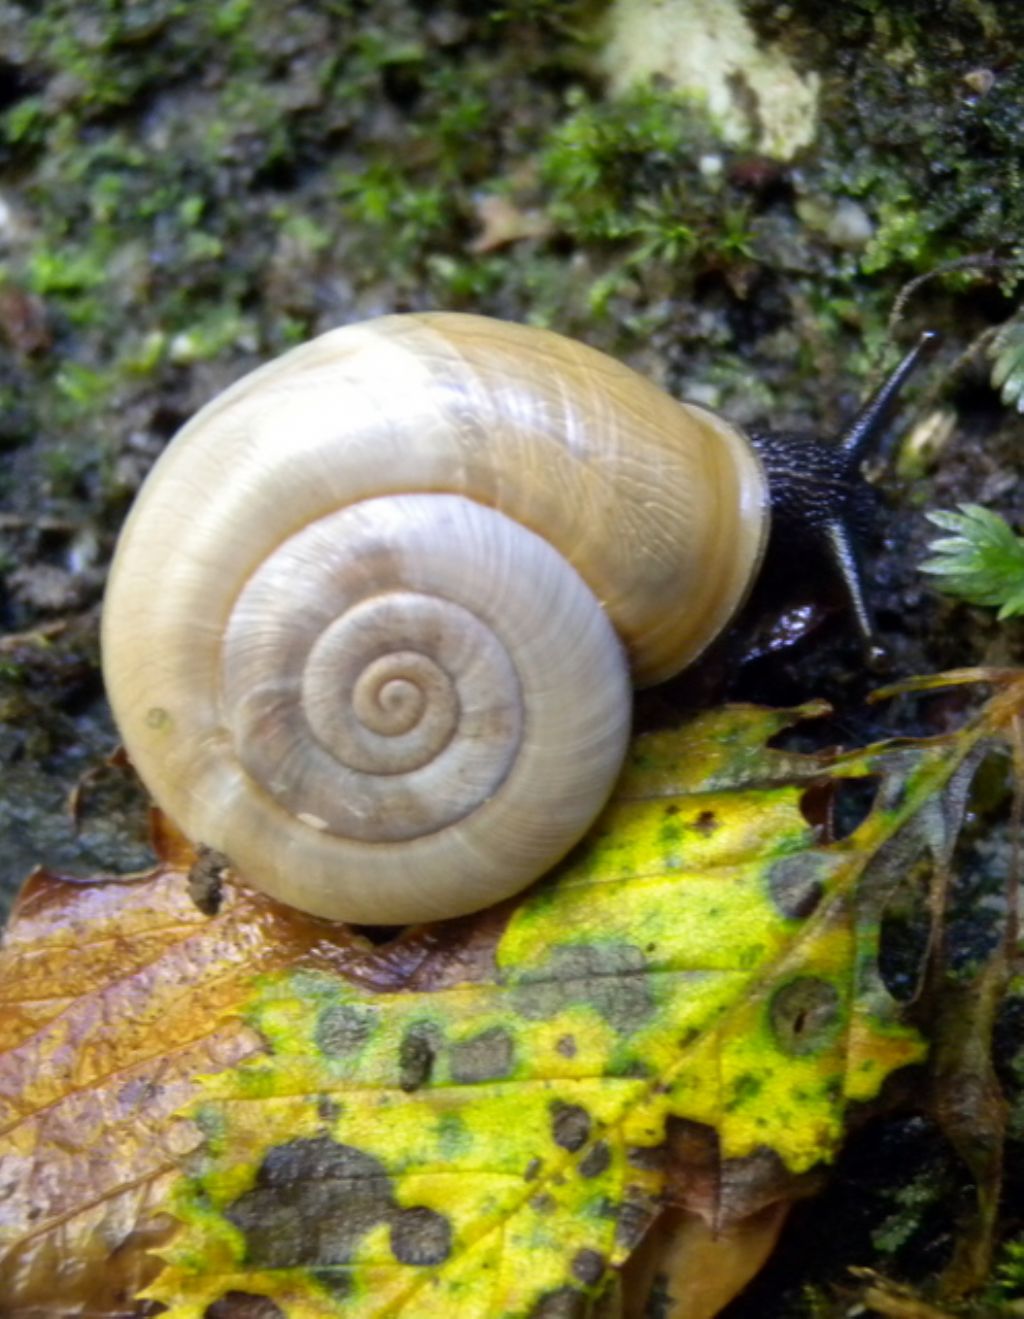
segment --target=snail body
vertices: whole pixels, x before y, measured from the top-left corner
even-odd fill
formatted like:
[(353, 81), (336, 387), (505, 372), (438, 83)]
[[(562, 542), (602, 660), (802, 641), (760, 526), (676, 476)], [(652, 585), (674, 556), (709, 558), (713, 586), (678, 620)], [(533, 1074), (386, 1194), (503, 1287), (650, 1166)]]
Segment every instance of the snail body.
[(126, 748), (155, 801), (191, 839), (224, 853), (247, 881), (285, 903), (326, 918), (381, 925), (442, 918), (483, 908), (524, 887), (558, 860), (584, 832), (610, 793), (629, 737), (630, 686), (659, 682), (686, 666), (730, 620), (756, 574), (769, 530), (769, 499), (762, 462), (744, 433), (705, 409), (676, 401), (615, 360), (556, 334), (475, 316), (435, 313), (387, 317), (326, 333), (245, 377), (200, 411), (171, 442), (145, 484), (120, 536), (105, 601), (102, 637), (106, 686)]

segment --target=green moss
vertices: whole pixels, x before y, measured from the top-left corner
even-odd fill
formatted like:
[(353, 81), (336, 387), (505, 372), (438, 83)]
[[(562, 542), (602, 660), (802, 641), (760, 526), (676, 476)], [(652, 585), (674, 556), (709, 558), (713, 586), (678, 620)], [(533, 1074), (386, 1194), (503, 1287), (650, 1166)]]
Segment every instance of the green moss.
[(368, 249), (375, 251), (377, 262), (384, 268), (403, 267), (423, 256), (434, 238), (440, 236), (453, 221), (450, 197), (438, 184), (414, 182), (398, 165), (381, 161), (362, 171), (343, 171), (336, 176), (335, 187), (345, 216), (365, 231)]
[(192, 364), (215, 357), (232, 347), (247, 346), (255, 348), (258, 337), (254, 322), (235, 308), (226, 305), (211, 308), (200, 318), (173, 336), (168, 345), (169, 360), (177, 364)]
[(104, 398), (109, 387), (109, 381), (103, 373), (73, 361), (67, 361), (60, 367), (54, 379), (55, 386), (61, 395), (77, 409), (81, 407), (91, 407)]
[(57, 498), (67, 498), (73, 495), (90, 463), (88, 453), (82, 447), (69, 444), (59, 444), (47, 450), (42, 459), (42, 467), (50, 492)]
[[(694, 172), (694, 156), (699, 147), (699, 123), (687, 105), (674, 96), (646, 87), (617, 102), (591, 102), (579, 90), (569, 97), (569, 114), (555, 127), (541, 153), (541, 175), (549, 191), (551, 215), (574, 238), (617, 241), (632, 238), (661, 226), (674, 200), (678, 202), (682, 178)], [(678, 217), (670, 225), (681, 233), (687, 228)], [(695, 240), (690, 232), (686, 246), (692, 248)]]
[[(9, 278), (44, 300), (59, 358), (75, 360), (107, 377), (108, 388), (70, 390), (45, 368), (29, 403), (44, 432), (75, 403), (81, 443), (109, 428), (104, 411), (125, 389), (160, 388), (174, 370), (216, 357), (278, 352), (347, 310), (333, 302), (375, 289), (373, 300), (490, 310), (578, 333), (612, 349), (671, 332), (708, 401), (764, 415), (821, 364), (811, 344), (835, 344), (852, 375), (875, 365), (896, 285), (908, 275), (1024, 229), (1017, 159), (1022, 143), (1021, 72), (1006, 56), (1017, 39), (1012, 18), (995, 27), (958, 8), (951, 29), (963, 48), (956, 68), (988, 64), (998, 72), (987, 94), (948, 95), (950, 53), (932, 32), (922, 0), (892, 18), (883, 6), (825, 15), (808, 0), (781, 26), (774, 6), (750, 5), (763, 36), (787, 43), (798, 63), (822, 72), (826, 98), (856, 97), (857, 115), (825, 112), (819, 148), (800, 163), (799, 177), (724, 150), (701, 108), (659, 88), (640, 88), (615, 103), (600, 100), (577, 71), (600, 6), (563, 3), (500, 4), (477, 19), (453, 18), (449, 30), (399, 0), (376, 6), (335, 3), (255, 14), (251, 0), (227, 0), (211, 8), (151, 0), (127, 13), (111, 0), (83, 11), (70, 0), (50, 0), (18, 30), (26, 63), (25, 94), (0, 115), (0, 158), (22, 178), (34, 235), (9, 263)], [(483, 192), (548, 215), (552, 235), (476, 252), (477, 199)], [(828, 217), (841, 199), (857, 199), (876, 227), (860, 251), (838, 250), (828, 239)], [(736, 332), (753, 289), (762, 321)], [(750, 337), (762, 352), (750, 384)], [(796, 202), (818, 221), (802, 224)]]
[(824, 115), (819, 152), (806, 176), (809, 188), (865, 199), (877, 229), (863, 256), (860, 270), (873, 276), (890, 270), (919, 271), (981, 251), (1008, 251), (1024, 225), (1024, 175), (1018, 165), (1024, 136), (1024, 71), (1017, 56), (1024, 33), (1024, 13), (1014, 7), (914, 0), (896, 7), (879, 4), (823, 8), (806, 0), (787, 7), (789, 21), (781, 25), (775, 7), (753, 0), (751, 11), (765, 39), (780, 39), (805, 54), (813, 48), (819, 68), (831, 79), (837, 97), (853, 94), (856, 113)]
[(107, 270), (102, 261), (100, 252), (86, 248), (77, 250), (67, 246), (57, 250), (40, 246), (31, 253), (27, 264), (28, 286), (41, 296), (75, 294), (89, 291), (103, 285), (107, 278)]
[(226, 0), (215, 8), (211, 16), (211, 25), (215, 34), (223, 39), (236, 37), (243, 32), (246, 24), (251, 20), (253, 13), (253, 0)]
[[(775, 6), (749, 6), (765, 37), (784, 40), (844, 98), (855, 86), (857, 115), (825, 114), (820, 150), (801, 163), (800, 191), (827, 214), (832, 199), (859, 198), (874, 222), (874, 236), (858, 254), (834, 253), (818, 232), (795, 223), (791, 200), (744, 176), (744, 162), (721, 148), (700, 109), (662, 90), (642, 89), (610, 105), (571, 85), (567, 99), (530, 87), (537, 106), (514, 103), (531, 70), (554, 66), (598, 6), (535, 2), (494, 6), (473, 25), (444, 38), (399, 0), (373, 9), (339, 2), (253, 22), (252, 0), (228, 0), (211, 8), (154, 0), (127, 14), (111, 0), (84, 13), (69, 0), (51, 0), (23, 30), (36, 85), (0, 118), (0, 147), (20, 170), (48, 162), (26, 185), (43, 229), (25, 264), (25, 281), (71, 326), (109, 337), (111, 357), (138, 374), (140, 354), (113, 347), (128, 306), (147, 323), (135, 327), (136, 344), (184, 336), (202, 345), (188, 362), (231, 348), (233, 318), (274, 350), (307, 332), (317, 311), (309, 280), (321, 266), (341, 268), (358, 287), (384, 279), (429, 301), (457, 306), (495, 304), (530, 319), (574, 327), (607, 318), (631, 333), (656, 333), (663, 320), (649, 308), (690, 294), (708, 276), (741, 303), (752, 286), (779, 280), (780, 256), (792, 269), (786, 294), (807, 311), (821, 340), (857, 334), (867, 350), (850, 363), (866, 362), (881, 335), (894, 280), (1022, 231), (1021, 183), (1011, 163), (992, 188), (993, 159), (1013, 161), (1021, 146), (1021, 72), (1004, 57), (1018, 42), (1012, 17), (994, 27), (975, 6), (959, 7), (950, 24), (960, 66), (988, 63), (999, 72), (986, 95), (949, 96), (949, 54), (927, 20), (935, 8), (918, 0), (893, 17), (880, 5), (824, 15), (808, 1), (780, 25)], [(499, 192), (535, 169), (529, 204), (547, 208), (555, 237), (488, 253), (472, 252), (475, 189)], [(267, 326), (243, 309), (266, 297), (263, 278), (283, 241), (297, 249), (301, 295)], [(159, 105), (168, 88), (191, 77), (200, 98), (159, 112), (160, 150), (110, 116), (111, 110)], [(118, 264), (129, 227), (140, 248), (131, 297)], [(401, 108), (378, 142), (363, 127)], [(572, 280), (562, 274), (567, 246), (580, 257)], [(62, 83), (59, 107), (44, 91), (48, 79)], [(143, 374), (160, 373), (162, 357), (149, 352)], [(719, 353), (713, 366), (728, 389), (728, 366)]]
[(921, 1233), (923, 1221), (941, 1206), (950, 1189), (933, 1166), (929, 1165), (906, 1183), (893, 1187), (887, 1195), (890, 1206), (889, 1214), (871, 1234), (872, 1245), (884, 1257), (892, 1259)]
[(4, 143), (12, 147), (25, 146), (38, 147), (44, 140), (47, 121), (47, 114), (43, 97), (31, 96), (15, 103), (0, 119), (0, 134)]

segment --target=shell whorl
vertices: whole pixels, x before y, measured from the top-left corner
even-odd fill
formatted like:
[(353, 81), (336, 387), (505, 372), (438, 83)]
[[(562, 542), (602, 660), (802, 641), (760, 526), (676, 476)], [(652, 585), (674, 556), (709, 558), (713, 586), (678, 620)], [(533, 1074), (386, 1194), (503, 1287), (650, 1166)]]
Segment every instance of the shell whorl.
[(191, 838), (224, 851), (249, 880), (287, 903), (329, 918), (384, 924), (443, 917), (488, 906), (541, 874), (583, 833), (611, 789), (629, 735), (628, 675), (654, 681), (681, 667), (719, 630), (738, 604), (760, 555), (766, 529), (761, 469), (740, 435), (711, 414), (678, 404), (613, 360), (553, 334), (474, 317), (438, 314), (387, 318), (327, 334), (248, 376), (200, 412), (169, 446), (128, 517), (112, 570), (102, 629), (107, 687), (126, 746), (154, 798)]

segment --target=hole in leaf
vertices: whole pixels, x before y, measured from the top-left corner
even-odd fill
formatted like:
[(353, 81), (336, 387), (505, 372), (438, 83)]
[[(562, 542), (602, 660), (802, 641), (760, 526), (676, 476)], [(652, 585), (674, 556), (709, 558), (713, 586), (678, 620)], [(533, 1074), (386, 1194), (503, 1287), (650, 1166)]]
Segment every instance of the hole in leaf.
[(832, 829), (836, 842), (849, 837), (863, 822), (871, 812), (878, 786), (878, 777), (870, 776), (862, 779), (842, 779), (835, 782), (832, 809)]
[(721, 1319), (782, 1319), (793, 1314), (792, 1297), (806, 1287), (827, 1288), (852, 1265), (878, 1259), (892, 1270), (915, 1279), (933, 1277), (948, 1263), (957, 1211), (972, 1193), (957, 1165), (943, 1155), (944, 1140), (935, 1127), (918, 1118), (877, 1121), (851, 1135), (822, 1194), (796, 1205), (776, 1250), (763, 1271), (736, 1300), (721, 1312)]
[(215, 1301), (208, 1305), (204, 1312), (204, 1319), (284, 1319), (284, 1312), (268, 1297), (237, 1290), (231, 1290)]
[(830, 830), (833, 786), (830, 782), (810, 785), (802, 794), (800, 800), (800, 809), (806, 820), (813, 828), (826, 833)]
[(890, 896), (882, 912), (879, 941), (878, 970), (885, 988), (893, 997), (902, 1002), (911, 1002), (918, 991), (929, 942), (931, 921), (928, 900), (929, 864), (923, 862), (908, 875)]

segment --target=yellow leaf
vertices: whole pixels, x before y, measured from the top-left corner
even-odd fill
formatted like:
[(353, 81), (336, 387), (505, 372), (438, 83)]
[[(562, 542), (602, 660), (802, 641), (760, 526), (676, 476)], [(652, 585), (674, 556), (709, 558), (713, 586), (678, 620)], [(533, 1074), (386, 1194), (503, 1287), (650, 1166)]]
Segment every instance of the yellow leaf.
[[(186, 899), (183, 852), (141, 884), (74, 885), (40, 874), (28, 885), (0, 958), (2, 1158), (10, 1192), (0, 1205), (0, 1284), (11, 1315), (50, 1303), (121, 1314), (133, 1292), (164, 1303), (172, 1319), (227, 1319), (235, 1311), (293, 1318), (470, 1319), (573, 1313), (628, 1261), (666, 1202), (682, 1219), (664, 1236), (676, 1293), (694, 1307), (722, 1304), (769, 1250), (786, 1203), (839, 1148), (850, 1103), (874, 1098), (891, 1071), (923, 1057), (924, 1042), (905, 1024), (877, 969), (881, 914), (892, 886), (922, 856), (944, 866), (957, 835), (969, 778), (983, 749), (1019, 716), (1024, 680), (1005, 676), (986, 712), (963, 732), (929, 741), (884, 744), (830, 759), (771, 750), (769, 740), (814, 705), (791, 713), (736, 707), (704, 714), (679, 731), (637, 739), (617, 794), (593, 832), (554, 875), (505, 907), (372, 946), (352, 931), (291, 914), (229, 881), (221, 914), (204, 918)], [(879, 784), (874, 807), (849, 838), (830, 840), (817, 804), (842, 779), (871, 778)], [(692, 1288), (679, 1278), (691, 1259), (718, 1260), (722, 1275)]]
[[(795, 714), (736, 708), (703, 715), (681, 732), (638, 739), (618, 792), (591, 836), (559, 871), (520, 901), (494, 939), (492, 969), (465, 955), (419, 988), (381, 994), (327, 973), (298, 970), (261, 980), (247, 1019), (267, 1042), (267, 1055), (212, 1080), (200, 1113), (215, 1134), (175, 1203), (183, 1228), (150, 1295), (167, 1303), (174, 1319), (198, 1317), (227, 1292), (267, 1298), (286, 1315), (484, 1319), (540, 1313), (597, 1292), (643, 1237), (666, 1193), (668, 1123), (700, 1124), (715, 1135), (723, 1174), (698, 1212), (721, 1227), (761, 1208), (763, 1188), (726, 1175), (728, 1167), (757, 1169), (766, 1151), (794, 1177), (832, 1157), (841, 1141), (847, 1104), (874, 1096), (891, 1070), (922, 1058), (923, 1042), (902, 1021), (875, 968), (879, 908), (858, 898), (864, 874), (901, 830), (925, 851), (931, 842), (912, 833), (924, 806), (934, 805), (983, 730), (898, 755), (889, 768), (888, 795), (899, 807), (876, 810), (851, 838), (832, 844), (803, 811), (805, 791), (830, 777), (824, 762), (766, 748)], [(886, 750), (875, 748), (838, 762), (840, 777), (885, 773)], [(489, 948), (493, 919), (480, 933)]]

